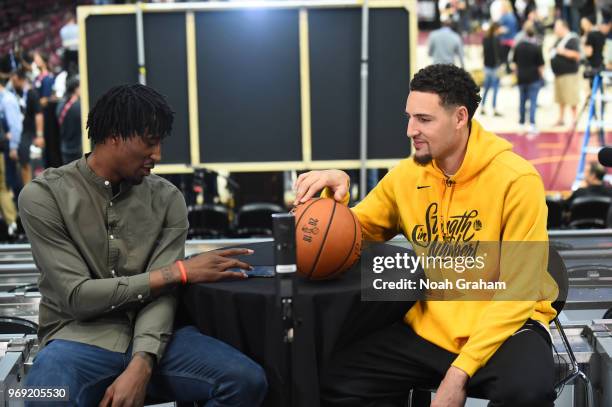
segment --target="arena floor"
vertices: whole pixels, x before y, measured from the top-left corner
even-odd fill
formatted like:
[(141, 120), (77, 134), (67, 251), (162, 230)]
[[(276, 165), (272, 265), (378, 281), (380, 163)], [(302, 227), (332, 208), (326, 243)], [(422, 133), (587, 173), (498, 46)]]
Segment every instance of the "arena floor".
[[(558, 108), (554, 101), (552, 70), (547, 65), (545, 74), (546, 84), (539, 94), (536, 116), (536, 125), (540, 133), (535, 138), (529, 138), (524, 135), (519, 124), (519, 92), (517, 87), (513, 85), (513, 79), (510, 74), (502, 79), (497, 99), (497, 108), (504, 116), (494, 117), (491, 110), (492, 95), (488, 96), (486, 116), (479, 110), (475, 117), (489, 130), (495, 131), (499, 135), (504, 137), (514, 144), (515, 151), (534, 164), (542, 176), (546, 190), (550, 193), (568, 194), (575, 179), (583, 137), (587, 122), (587, 110), (581, 115), (567, 154), (563, 155), (563, 151), (571, 133), (569, 108), (566, 112), (565, 127), (555, 126), (558, 116)], [(470, 45), (465, 46), (465, 68), (471, 72), (482, 70), (483, 64), (482, 47), (477, 37), (470, 40)], [(417, 54), (417, 69), (427, 66), (431, 61), (427, 53), (427, 32), (420, 32)], [(612, 112), (605, 117), (608, 122), (606, 136), (606, 145), (612, 144)], [(548, 65), (547, 51), (555, 40), (550, 34), (545, 38), (544, 51), (544, 58)], [(585, 80), (581, 85), (581, 99), (584, 103), (588, 97), (588, 84)], [(595, 147), (599, 145), (595, 134), (591, 133), (589, 145)], [(596, 160), (596, 154), (589, 154), (586, 162)], [(609, 85), (606, 90), (609, 95), (612, 89)], [(554, 175), (559, 165), (558, 175), (555, 180)], [(608, 105), (608, 112), (612, 109)]]

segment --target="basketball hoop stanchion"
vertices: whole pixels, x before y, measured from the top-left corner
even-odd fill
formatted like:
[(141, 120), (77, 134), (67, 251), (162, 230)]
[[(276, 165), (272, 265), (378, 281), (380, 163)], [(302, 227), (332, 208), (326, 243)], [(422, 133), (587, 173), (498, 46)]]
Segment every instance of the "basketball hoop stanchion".
[(293, 308), (294, 286), (294, 276), (297, 270), (296, 260), (295, 219), (294, 215), (290, 213), (272, 214), (273, 226), (275, 267), (276, 272), (277, 296), (280, 307), (282, 333), (284, 348), (284, 376), (289, 384), (289, 389), (284, 398), (285, 398), (283, 405), (289, 407), (293, 405), (293, 381), (292, 358), (292, 345), (294, 337), (294, 315)]

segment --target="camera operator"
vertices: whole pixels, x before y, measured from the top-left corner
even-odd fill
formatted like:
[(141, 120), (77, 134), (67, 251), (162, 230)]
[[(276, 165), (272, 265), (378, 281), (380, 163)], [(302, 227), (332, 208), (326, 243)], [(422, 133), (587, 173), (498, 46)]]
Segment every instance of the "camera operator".
[(594, 76), (603, 69), (603, 52), (606, 40), (605, 36), (595, 24), (595, 17), (583, 17), (581, 20), (581, 27), (584, 33), (583, 38), (585, 60), (584, 61), (585, 66), (584, 77), (590, 79), (590, 88), (592, 88)]

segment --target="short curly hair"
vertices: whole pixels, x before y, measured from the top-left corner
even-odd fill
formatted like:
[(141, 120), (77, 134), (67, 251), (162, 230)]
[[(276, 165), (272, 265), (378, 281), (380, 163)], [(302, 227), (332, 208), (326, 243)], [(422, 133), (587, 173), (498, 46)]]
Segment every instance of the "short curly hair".
[(410, 91), (426, 92), (437, 94), (440, 98), (442, 106), (465, 106), (468, 112), (468, 116), (471, 121), (481, 100), (479, 93), (480, 89), (476, 84), (470, 74), (463, 69), (450, 64), (434, 64), (420, 70), (416, 73), (410, 83)]

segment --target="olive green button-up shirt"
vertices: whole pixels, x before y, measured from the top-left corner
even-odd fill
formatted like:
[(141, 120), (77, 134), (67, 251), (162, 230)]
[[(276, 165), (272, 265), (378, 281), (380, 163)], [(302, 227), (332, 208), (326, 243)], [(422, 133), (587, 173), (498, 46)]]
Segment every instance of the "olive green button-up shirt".
[(154, 354), (160, 359), (171, 337), (176, 301), (174, 294), (168, 294), (155, 298), (151, 296), (148, 272), (168, 265), (183, 257), (188, 224), (185, 202), (179, 190), (161, 177), (150, 175), (139, 185), (120, 184), (118, 193), (114, 196), (111, 183), (96, 175), (83, 158), (60, 168), (47, 170), (23, 189), (19, 197), (19, 212), (27, 235), (31, 243), (34, 260), (40, 272), (39, 285), (41, 296), (39, 315), (39, 338), (42, 346), (52, 339), (66, 339), (97, 346), (113, 351), (125, 353), (132, 342), (132, 353), (142, 351)]

